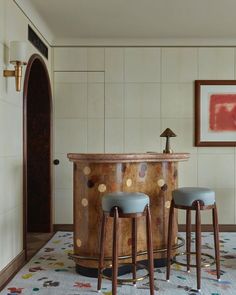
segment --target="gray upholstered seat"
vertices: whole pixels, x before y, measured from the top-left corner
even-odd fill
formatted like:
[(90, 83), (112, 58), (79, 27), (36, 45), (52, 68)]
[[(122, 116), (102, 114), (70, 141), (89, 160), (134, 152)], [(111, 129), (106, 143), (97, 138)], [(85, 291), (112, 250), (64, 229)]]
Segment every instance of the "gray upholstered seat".
[(195, 187), (184, 187), (174, 190), (172, 193), (173, 199), (176, 205), (183, 206), (191, 206), (194, 201), (199, 200), (203, 201), (205, 206), (212, 205), (214, 205), (215, 201), (215, 192), (212, 190), (207, 188)]
[(130, 213), (136, 213), (143, 212), (145, 208), (149, 203), (149, 197), (143, 193), (133, 192), (115, 192), (113, 193), (109, 193), (103, 196), (102, 199), (102, 207), (103, 211), (108, 212), (110, 212), (111, 209), (116, 206), (120, 208), (122, 212), (127, 214)]

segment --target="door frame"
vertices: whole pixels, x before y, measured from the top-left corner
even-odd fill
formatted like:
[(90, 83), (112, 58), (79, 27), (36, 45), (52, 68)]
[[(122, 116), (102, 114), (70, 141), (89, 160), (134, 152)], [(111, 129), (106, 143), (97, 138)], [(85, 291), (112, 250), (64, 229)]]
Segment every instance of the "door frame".
[(48, 94), (49, 100), (49, 108), (50, 122), (49, 126), (50, 130), (49, 131), (50, 136), (49, 142), (50, 146), (49, 151), (50, 155), (49, 156), (49, 160), (50, 182), (49, 184), (50, 188), (50, 197), (49, 201), (50, 205), (50, 232), (54, 231), (53, 230), (53, 215), (52, 198), (53, 200), (52, 192), (53, 194), (52, 185), (52, 179), (53, 175), (52, 170), (52, 141), (53, 135), (52, 130), (52, 97), (51, 84), (49, 75), (47, 67), (42, 57), (38, 54), (33, 54), (29, 59), (26, 69), (25, 74), (23, 93), (23, 249), (25, 252), (25, 259), (27, 259), (27, 203), (28, 199), (27, 184), (27, 138), (27, 107), (28, 87), (31, 69), (35, 61), (39, 61), (45, 73), (45, 77), (47, 81)]

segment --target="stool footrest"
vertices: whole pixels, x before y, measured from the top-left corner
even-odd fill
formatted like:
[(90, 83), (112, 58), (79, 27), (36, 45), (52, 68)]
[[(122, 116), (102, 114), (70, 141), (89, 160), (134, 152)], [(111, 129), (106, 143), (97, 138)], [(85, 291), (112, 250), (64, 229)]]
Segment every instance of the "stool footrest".
[[(182, 253), (178, 253), (173, 257), (172, 262), (178, 265), (185, 266), (187, 266), (187, 263), (179, 262), (176, 258), (176, 257), (189, 254), (194, 255), (196, 255), (196, 252), (180, 252)], [(206, 268), (211, 266), (215, 264), (215, 258), (211, 255), (207, 253), (201, 253), (201, 256), (207, 257), (212, 261), (207, 263), (203, 263), (202, 262), (201, 267)], [(191, 264), (188, 266), (192, 267), (196, 267), (194, 268), (198, 267), (194, 264)]]
[[(138, 277), (135, 279), (119, 279), (118, 277), (117, 282), (120, 284), (137, 283), (135, 282), (141, 281), (148, 277), (149, 276), (149, 272), (147, 266), (144, 266), (146, 265), (139, 263), (137, 263), (135, 264), (138, 269), (145, 269), (147, 272), (148, 273), (143, 276)], [(102, 277), (109, 280), (112, 280), (112, 277), (104, 275), (104, 271), (110, 268), (112, 268), (112, 264), (110, 264), (109, 267), (104, 268), (103, 267), (101, 271), (102, 273)], [(134, 264), (130, 263), (123, 263), (119, 264), (119, 268), (121, 266), (129, 265), (131, 266)]]

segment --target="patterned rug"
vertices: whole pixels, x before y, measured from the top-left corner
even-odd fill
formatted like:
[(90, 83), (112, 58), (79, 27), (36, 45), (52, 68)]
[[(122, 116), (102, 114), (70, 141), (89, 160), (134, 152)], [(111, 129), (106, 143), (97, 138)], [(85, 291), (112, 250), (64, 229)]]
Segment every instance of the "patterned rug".
[[(73, 246), (73, 234), (69, 232), (57, 232), (51, 240), (29, 261), (13, 279), (0, 294), (9, 294), (14, 295), (18, 294), (27, 295), (49, 295), (53, 294), (60, 295), (89, 295), (97, 293), (96, 288), (97, 279), (86, 277), (76, 274), (74, 262), (68, 258), (68, 253), (72, 252)], [(220, 233), (220, 239), (221, 261), (221, 274), (222, 272), (221, 282), (217, 282), (215, 274), (215, 266), (202, 270), (202, 294), (207, 295), (236, 295), (236, 233)], [(165, 268), (159, 268), (155, 269), (155, 285), (156, 293), (170, 295), (176, 294), (189, 295), (197, 295), (195, 269), (189, 273), (186, 272), (184, 267), (174, 264), (172, 264), (171, 279), (169, 283), (165, 281)], [(118, 287), (118, 295), (138, 294), (145, 295), (149, 294), (148, 283), (148, 279), (138, 283), (136, 287), (129, 285), (123, 285)], [(214, 255), (213, 244), (213, 237), (211, 233), (203, 233), (203, 242), (202, 251)], [(102, 291), (100, 294), (107, 295), (111, 295), (111, 283), (107, 280), (103, 280)], [(191, 239), (194, 241), (194, 234)]]

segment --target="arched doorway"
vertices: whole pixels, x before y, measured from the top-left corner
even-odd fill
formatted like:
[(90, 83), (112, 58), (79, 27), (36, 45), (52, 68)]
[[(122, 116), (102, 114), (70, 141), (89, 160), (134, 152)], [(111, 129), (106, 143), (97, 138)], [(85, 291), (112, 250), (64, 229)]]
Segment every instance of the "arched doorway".
[(24, 83), (23, 104), (23, 126), (24, 130), (23, 134), (24, 166), (23, 176), (24, 198), (24, 248), (27, 254), (27, 233), (47, 233), (52, 231), (52, 183), (51, 179), (52, 149), (51, 145), (52, 139), (52, 120), (51, 116), (52, 110), (52, 99), (50, 81), (46, 66), (41, 56), (37, 54), (33, 54), (29, 60), (26, 70)]

